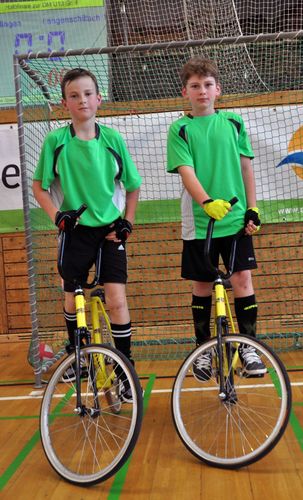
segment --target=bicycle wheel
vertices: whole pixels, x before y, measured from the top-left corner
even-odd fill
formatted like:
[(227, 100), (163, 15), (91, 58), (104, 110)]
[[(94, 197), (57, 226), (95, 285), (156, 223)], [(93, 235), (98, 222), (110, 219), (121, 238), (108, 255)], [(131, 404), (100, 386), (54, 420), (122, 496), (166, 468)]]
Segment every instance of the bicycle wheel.
[[(270, 452), (282, 436), (288, 423), (291, 407), (291, 389), (287, 372), (277, 355), (265, 344), (250, 337), (235, 335), (227, 335), (222, 338), (222, 352), (224, 367), (224, 381), (227, 397), (223, 399), (225, 393), (220, 392), (217, 364), (217, 339), (213, 338), (197, 348), (185, 359), (178, 372), (174, 383), (171, 402), (174, 425), (182, 441), (190, 452), (202, 461), (212, 466), (229, 469), (242, 467), (260, 459)], [(249, 378), (242, 373), (241, 366), (237, 351), (240, 342), (253, 347), (262, 360), (267, 370), (265, 374), (257, 378)], [(192, 366), (198, 355), (212, 351), (213, 367), (212, 374), (208, 381), (199, 382), (192, 374)], [(232, 353), (231, 359), (224, 359)]]
[[(142, 392), (138, 378), (131, 363), (118, 351), (112, 347), (100, 345), (91, 345), (81, 349), (81, 355), (87, 366), (87, 378), (81, 379), (81, 408), (77, 407), (77, 391), (75, 382), (62, 382), (62, 375), (75, 361), (74, 354), (70, 355), (61, 363), (52, 376), (45, 391), (40, 412), (40, 431), (42, 444), (47, 458), (58, 474), (71, 483), (86, 485), (91, 485), (105, 480), (116, 473), (124, 464), (134, 448), (140, 432), (143, 411)], [(133, 404), (123, 404), (119, 413), (113, 410), (107, 399), (106, 392), (110, 389), (102, 388), (97, 382), (98, 368), (94, 362), (94, 356), (102, 356), (109, 361), (107, 365), (107, 371), (119, 368), (123, 374), (132, 391)], [(114, 379), (114, 374), (108, 375)]]

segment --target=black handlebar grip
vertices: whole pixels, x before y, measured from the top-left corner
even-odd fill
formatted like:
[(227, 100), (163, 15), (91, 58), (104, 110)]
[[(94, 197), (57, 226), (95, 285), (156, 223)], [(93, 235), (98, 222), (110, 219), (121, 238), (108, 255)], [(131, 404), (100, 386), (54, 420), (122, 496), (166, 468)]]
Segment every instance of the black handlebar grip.
[(80, 217), (85, 210), (87, 209), (87, 205), (83, 204), (82, 204), (78, 210), (76, 212), (77, 217)]
[(229, 201), (229, 202), (231, 205), (232, 206), (238, 202), (239, 201), (237, 197), (236, 196), (234, 197), (230, 200)]

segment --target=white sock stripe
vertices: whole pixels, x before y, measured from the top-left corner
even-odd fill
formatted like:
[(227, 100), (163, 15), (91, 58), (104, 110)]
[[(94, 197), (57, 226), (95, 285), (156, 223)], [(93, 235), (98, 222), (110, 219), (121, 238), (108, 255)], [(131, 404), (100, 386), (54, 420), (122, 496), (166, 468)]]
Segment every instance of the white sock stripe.
[(75, 321), (76, 319), (76, 313), (67, 313), (65, 310), (64, 313), (64, 318), (67, 320), (71, 321)]
[(111, 327), (112, 332), (119, 334), (126, 334), (131, 332), (131, 329), (127, 324), (126, 328), (116, 328), (112, 326)]
[(129, 337), (131, 336), (131, 332), (124, 334), (120, 334), (112, 332), (112, 336), (115, 338), (122, 338)]

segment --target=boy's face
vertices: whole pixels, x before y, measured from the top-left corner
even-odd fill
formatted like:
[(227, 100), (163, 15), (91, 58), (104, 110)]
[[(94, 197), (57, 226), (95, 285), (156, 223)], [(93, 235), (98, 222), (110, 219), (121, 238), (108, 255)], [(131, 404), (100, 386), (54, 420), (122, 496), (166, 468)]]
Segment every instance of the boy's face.
[(70, 112), (72, 119), (81, 122), (88, 120), (95, 117), (97, 109), (101, 102), (101, 95), (97, 94), (94, 81), (88, 76), (83, 76), (67, 83), (65, 87), (65, 99), (62, 99), (62, 103), (66, 109)]
[(214, 105), (216, 98), (220, 95), (221, 91), (220, 85), (216, 81), (212, 76), (206, 76), (193, 75), (189, 79), (186, 85), (182, 90), (182, 96), (188, 98), (191, 104), (192, 108), (192, 112), (193, 116), (203, 116), (208, 115), (214, 113)]

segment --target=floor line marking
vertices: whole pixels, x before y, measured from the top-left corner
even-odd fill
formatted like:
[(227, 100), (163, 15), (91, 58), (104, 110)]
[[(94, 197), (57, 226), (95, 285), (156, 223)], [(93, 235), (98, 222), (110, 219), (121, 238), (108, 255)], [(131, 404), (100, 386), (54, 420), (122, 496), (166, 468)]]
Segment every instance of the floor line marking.
[[(0, 401), (29, 400), (33, 400), (42, 399), (43, 395), (38, 395), (30, 393), (29, 395), (25, 396), (12, 396), (0, 397)], [(274, 387), (274, 384), (262, 384), (264, 385), (256, 384), (252, 384), (248, 385), (242, 385), (239, 389), (253, 388), (268, 387)], [(215, 387), (199, 387), (195, 388), (190, 388), (183, 390), (187, 392), (190, 391), (213, 391), (218, 389)], [(153, 389), (151, 394), (171, 393), (173, 389)], [(303, 382), (292, 382), (291, 385), (293, 387), (298, 387), (303, 386)], [(58, 394), (53, 396), (59, 398), (65, 396)]]

